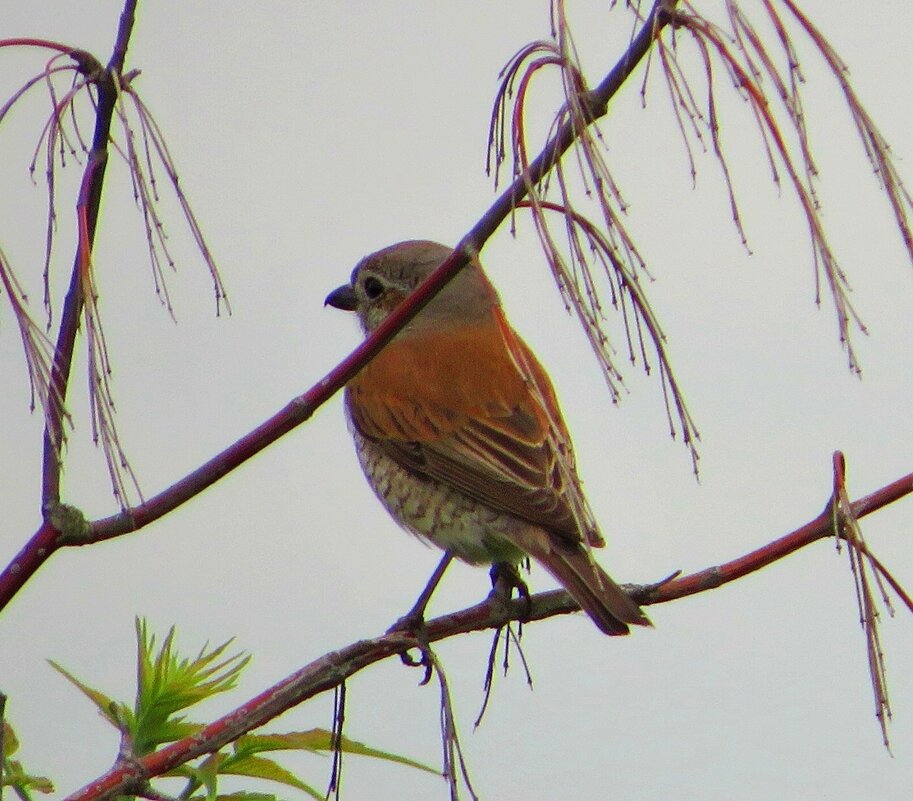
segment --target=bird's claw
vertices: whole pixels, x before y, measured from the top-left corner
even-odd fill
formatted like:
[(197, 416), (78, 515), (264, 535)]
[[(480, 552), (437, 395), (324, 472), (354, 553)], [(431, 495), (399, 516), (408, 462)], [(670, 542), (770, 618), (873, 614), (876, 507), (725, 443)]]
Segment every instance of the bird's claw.
[(489, 600), (492, 605), (500, 607), (507, 611), (510, 606), (514, 590), (516, 590), (519, 597), (524, 603), (524, 610), (520, 620), (529, 618), (532, 603), (528, 586), (520, 576), (516, 566), (506, 563), (494, 563), (490, 571), (492, 589), (489, 595)]

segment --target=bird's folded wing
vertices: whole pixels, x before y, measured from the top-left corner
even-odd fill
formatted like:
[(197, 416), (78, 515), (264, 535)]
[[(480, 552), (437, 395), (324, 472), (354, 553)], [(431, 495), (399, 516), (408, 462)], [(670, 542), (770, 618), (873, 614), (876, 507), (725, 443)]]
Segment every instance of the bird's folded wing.
[(533, 449), (514, 446), (509, 453), (487, 439), (485, 427), (472, 422), (450, 436), (436, 441), (423, 443), (387, 439), (379, 443), (385, 452), (397, 462), (423, 475), (453, 487), (498, 511), (505, 511), (575, 540), (580, 539), (572, 511), (565, 502), (559, 487), (547, 482), (548, 468), (532, 463), (546, 448)]

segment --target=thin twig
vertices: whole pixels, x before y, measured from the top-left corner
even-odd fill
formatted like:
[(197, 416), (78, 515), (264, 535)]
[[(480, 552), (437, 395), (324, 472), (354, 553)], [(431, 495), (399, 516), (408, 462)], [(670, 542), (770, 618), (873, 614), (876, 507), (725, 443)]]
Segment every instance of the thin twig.
[(104, 180), (110, 130), (118, 93), (114, 77), (122, 72), (134, 20), (136, 0), (126, 0), (121, 16), (113, 54), (105, 70), (95, 76), (98, 93), (98, 105), (95, 130), (86, 172), (89, 177), (86, 211), (86, 240), (80, 242), (74, 262), (69, 289), (65, 299), (55, 347), (49, 420), (45, 430), (43, 454), (43, 467), (42, 508), (47, 509), (60, 501), (61, 451), (63, 430), (62, 423), (76, 336), (82, 316), (84, 302), (81, 269), (86, 259), (85, 249), (93, 246)]

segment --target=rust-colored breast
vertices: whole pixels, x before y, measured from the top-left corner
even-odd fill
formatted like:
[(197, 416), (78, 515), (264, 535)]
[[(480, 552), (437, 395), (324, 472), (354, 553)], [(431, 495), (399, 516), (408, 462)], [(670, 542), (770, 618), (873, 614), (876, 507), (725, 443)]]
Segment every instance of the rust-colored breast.
[[(454, 487), (497, 511), (505, 511), (575, 540), (582, 537), (565, 492), (567, 480), (577, 483), (569, 441), (551, 383), (533, 355), (498, 312), (482, 324), (397, 337), (347, 386), (346, 400), (353, 424), (361, 435), (377, 443), (397, 463), (421, 476)], [(565, 469), (558, 469), (559, 449)]]

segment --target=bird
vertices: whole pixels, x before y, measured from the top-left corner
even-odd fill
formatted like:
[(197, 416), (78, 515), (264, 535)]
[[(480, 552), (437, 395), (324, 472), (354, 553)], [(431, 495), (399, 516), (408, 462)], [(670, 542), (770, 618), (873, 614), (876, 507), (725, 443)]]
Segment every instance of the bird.
[[(532, 351), (509, 324), (496, 291), (476, 256), (346, 384), (344, 406), (359, 461), (373, 492), (401, 527), (466, 563), (504, 568), (519, 581), (515, 568), (530, 556), (562, 585), (602, 632), (611, 635), (628, 634), (630, 625), (653, 625), (638, 605), (592, 558), (591, 549), (605, 543), (583, 494), (570, 439), (552, 383)], [(356, 314), (366, 337), (453, 251), (445, 245), (425, 240), (409, 240), (387, 247), (360, 259), (348, 283), (329, 293), (324, 304)]]

